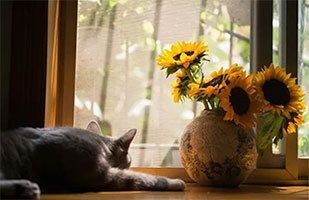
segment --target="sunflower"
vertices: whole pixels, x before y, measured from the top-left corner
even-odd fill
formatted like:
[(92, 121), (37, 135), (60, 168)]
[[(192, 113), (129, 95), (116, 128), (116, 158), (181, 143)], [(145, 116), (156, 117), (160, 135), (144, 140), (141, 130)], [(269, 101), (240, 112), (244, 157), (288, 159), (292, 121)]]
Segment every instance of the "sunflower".
[(215, 86), (220, 84), (225, 81), (227, 77), (225, 73), (224, 74), (224, 70), (222, 66), (220, 69), (221, 70), (215, 71), (214, 71), (210, 74), (210, 78), (207, 80), (205, 81), (210, 85)]
[(202, 88), (200, 83), (191, 83), (187, 86), (189, 87), (188, 96), (192, 98), (192, 97), (196, 96), (200, 96), (199, 95), (203, 97), (211, 97), (212, 95), (216, 95), (217, 88), (212, 86), (203, 87)]
[(191, 98), (194, 96), (198, 95), (200, 91), (200, 84), (198, 83), (191, 83), (187, 86), (189, 87), (188, 96)]
[(180, 79), (176, 79), (176, 80), (175, 82), (171, 84), (172, 88), (172, 94), (173, 100), (175, 103), (179, 102), (180, 98), (181, 98), (180, 89), (179, 85)]
[(188, 78), (184, 69), (180, 69), (178, 73), (177, 71), (176, 77), (176, 81), (175, 82), (171, 84), (172, 88), (172, 95), (174, 102), (178, 103), (181, 98), (181, 96), (185, 95), (187, 89), (186, 85), (187, 85)]
[(286, 132), (290, 134), (291, 134), (296, 132), (296, 125), (294, 123), (290, 122), (288, 122), (288, 127), (287, 125)]
[(183, 66), (184, 68), (188, 68), (192, 62), (197, 62), (197, 58), (201, 57), (208, 49), (207, 45), (206, 45), (202, 42), (178, 42), (172, 45), (170, 50), (163, 50), (162, 54), (157, 57), (157, 64), (165, 68), (173, 67), (178, 66)]
[[(286, 123), (286, 127), (283, 131), (289, 134), (297, 133), (296, 132), (296, 127), (302, 125), (304, 118), (302, 114), (296, 114), (298, 115), (291, 118), (291, 120), (290, 120)], [(293, 117), (293, 114), (295, 115), (295, 113), (291, 113)]]
[(238, 64), (233, 64), (227, 69), (225, 70), (224, 71), (222, 67), (219, 71), (215, 71), (210, 74), (210, 78), (209, 83), (212, 85), (220, 84), (224, 81), (226, 81), (229, 79), (240, 76), (245, 75), (245, 72), (244, 72), (242, 67), (237, 65)]
[(304, 120), (304, 118), (302, 114), (298, 114), (297, 116), (293, 118), (294, 123), (299, 126), (302, 125), (302, 124)]
[(181, 68), (183, 69), (181, 69), (177, 72), (176, 77), (181, 78), (183, 78), (187, 76), (185, 69)]
[(305, 108), (304, 98), (304, 94), (301, 89), (296, 83), (296, 78), (291, 78), (291, 74), (287, 74), (285, 69), (278, 66), (276, 68), (272, 63), (268, 68), (266, 67), (260, 72), (257, 73), (254, 82), (254, 86), (257, 93), (257, 97), (263, 105), (263, 111), (265, 112), (270, 111), (278, 114), (283, 116), (288, 119), (290, 119), (295, 115), (301, 114)]
[(254, 90), (252, 83), (253, 76), (246, 77), (244, 74), (229, 80), (230, 82), (222, 91), (219, 95), (220, 102), (220, 106), (225, 112), (224, 120), (233, 121), (237, 124), (239, 124), (245, 127), (254, 127), (255, 123), (256, 123), (256, 119), (254, 114), (258, 111), (258, 105), (256, 102), (255, 98), (253, 98)]
[(238, 64), (234, 64), (229, 67), (229, 68), (225, 70), (222, 68), (221, 67), (219, 71), (215, 71), (210, 74), (210, 78), (208, 78), (202, 86), (202, 87), (206, 88), (209, 86), (213, 86), (214, 90), (215, 90), (214, 94), (216, 95), (219, 94), (222, 89), (230, 82), (229, 79), (245, 75), (245, 72), (244, 72), (242, 67), (237, 65)]
[(224, 74), (226, 74), (228, 79), (245, 75), (245, 71), (244, 71), (242, 66), (239, 66), (239, 65), (235, 63), (236, 64), (232, 64), (229, 68), (224, 71)]

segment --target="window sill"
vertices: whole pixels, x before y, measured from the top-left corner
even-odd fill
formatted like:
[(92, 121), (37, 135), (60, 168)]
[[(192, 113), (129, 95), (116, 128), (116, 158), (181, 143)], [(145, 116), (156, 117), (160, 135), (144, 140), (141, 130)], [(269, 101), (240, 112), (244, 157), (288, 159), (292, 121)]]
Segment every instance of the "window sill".
[[(270, 185), (280, 185), (284, 186), (291, 185), (297, 185), (302, 186), (300, 185), (309, 186), (308, 177), (304, 177), (301, 179), (296, 180), (291, 177), (289, 172), (284, 169), (255, 169), (246, 181), (245, 184)], [(165, 176), (171, 178), (179, 178), (183, 180), (188, 183), (193, 183), (192, 179), (189, 177), (184, 168), (171, 168), (149, 167), (132, 167), (131, 170), (155, 175)]]
[(250, 200), (259, 199), (287, 199), (291, 200), (296, 199), (306, 199), (308, 194), (308, 187), (300, 186), (281, 187), (256, 185), (243, 185), (238, 188), (224, 188), (202, 187), (195, 184), (188, 184), (184, 192), (157, 192), (141, 191), (137, 191), (109, 192), (88, 193), (80, 194), (50, 194), (42, 195), (41, 200), (48, 200), (73, 199), (77, 200), (82, 199), (99, 199), (112, 200), (116, 199), (120, 200), (125, 199), (142, 199), (146, 200), (155, 199), (168, 199), (181, 200), (210, 199), (227, 199), (225, 200), (234, 199), (252, 199)]

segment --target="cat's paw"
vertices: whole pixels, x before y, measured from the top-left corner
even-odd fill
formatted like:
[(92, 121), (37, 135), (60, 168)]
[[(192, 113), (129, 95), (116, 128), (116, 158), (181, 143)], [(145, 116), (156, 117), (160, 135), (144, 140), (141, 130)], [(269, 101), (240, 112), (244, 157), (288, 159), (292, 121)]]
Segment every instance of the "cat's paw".
[(183, 180), (179, 179), (170, 179), (169, 181), (168, 188), (166, 189), (173, 191), (183, 191), (185, 188), (185, 182)]
[(24, 199), (39, 199), (40, 195), (40, 189), (38, 185), (37, 184), (27, 180), (19, 180), (14, 184), (15, 186), (16, 194), (19, 198)]

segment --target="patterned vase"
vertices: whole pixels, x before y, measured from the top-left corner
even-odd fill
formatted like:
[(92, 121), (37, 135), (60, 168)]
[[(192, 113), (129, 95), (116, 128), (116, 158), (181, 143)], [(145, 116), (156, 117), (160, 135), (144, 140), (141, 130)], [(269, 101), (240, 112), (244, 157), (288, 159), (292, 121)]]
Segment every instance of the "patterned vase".
[(255, 140), (255, 135), (253, 129), (246, 129), (231, 122), (225, 121), (223, 120), (223, 116), (217, 113), (205, 110), (186, 127), (181, 139), (180, 150), (181, 159), (184, 167), (188, 174), (193, 180), (202, 185), (228, 187), (235, 187), (244, 182), (256, 166), (257, 154)]

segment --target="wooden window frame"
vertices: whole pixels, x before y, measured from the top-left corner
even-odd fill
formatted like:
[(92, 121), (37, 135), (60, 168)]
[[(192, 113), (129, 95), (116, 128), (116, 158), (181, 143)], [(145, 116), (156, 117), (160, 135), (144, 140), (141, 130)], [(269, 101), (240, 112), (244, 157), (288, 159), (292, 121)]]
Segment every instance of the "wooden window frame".
[[(45, 127), (64, 126), (73, 126), (74, 104), (74, 96), (76, 49), (77, 17), (77, 0), (72, 1), (57, 0), (49, 2), (48, 52), (47, 63), (46, 107), (45, 122)], [(308, 159), (299, 159), (297, 156), (297, 134), (285, 138), (285, 146), (287, 150), (285, 155), (284, 166), (279, 168), (256, 168), (246, 181), (247, 184), (272, 184), (295, 185), (308, 185)], [(259, 70), (261, 66), (267, 65), (272, 62), (272, 30), (273, 0), (266, 1), (262, 0), (252, 0), (251, 5), (251, 61), (251, 70)], [(290, 30), (281, 32), (282, 44), (280, 48), (280, 64), (288, 66), (287, 70), (297, 76), (297, 68), (291, 66), (297, 66), (297, 42), (298, 6), (298, 1), (282, 0), (282, 8), (281, 12), (285, 16), (281, 24), (285, 30)], [(132, 170), (167, 176), (173, 178), (181, 178), (188, 182), (193, 182), (183, 168), (136, 167)], [(263, 163), (263, 159), (260, 159), (259, 163)], [(273, 159), (269, 157), (265, 160)]]
[(73, 126), (74, 108), (75, 75), (76, 53), (77, 13), (77, 0), (68, 1), (64, 0), (55, 0), (53, 1), (49, 1), (48, 35), (47, 64), (46, 102), (45, 117), (45, 127), (66, 126)]

